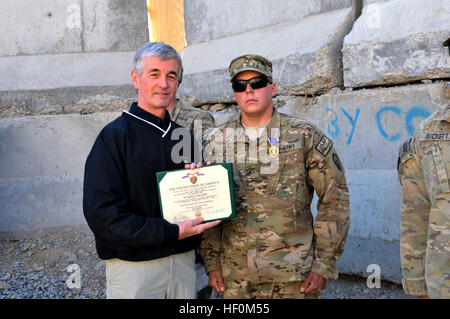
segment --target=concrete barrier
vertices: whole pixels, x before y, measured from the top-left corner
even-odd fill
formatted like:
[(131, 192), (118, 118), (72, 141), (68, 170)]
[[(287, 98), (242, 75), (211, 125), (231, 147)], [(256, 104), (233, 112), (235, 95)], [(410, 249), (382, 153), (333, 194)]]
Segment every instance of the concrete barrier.
[(325, 92), (333, 87), (342, 85), (342, 78), (340, 52), (344, 36), (351, 28), (354, 18), (354, 12), (353, 8), (348, 8), (306, 17), (295, 22), (258, 29), (232, 36), (190, 46), (182, 51), (182, 57), (185, 68), (184, 79), (180, 89), (180, 94), (193, 99), (197, 103), (210, 103), (232, 101), (232, 92), (229, 80), (228, 66), (232, 59), (242, 54), (251, 53), (263, 55), (273, 63), (273, 76), (280, 94), (291, 95), (305, 94), (305, 92)]
[(0, 49), (0, 56), (10, 56), (39, 54), (81, 52), (83, 50), (82, 45), (82, 34), (81, 5), (82, 1), (78, 0), (66, 0), (54, 1), (50, 0), (34, 1), (26, 1), (4, 0), (0, 3), (0, 32), (2, 40), (2, 45)]
[(443, 46), (443, 42), (450, 37), (450, 2), (438, 0), (413, 0), (409, 1), (393, 0), (389, 1), (372, 2), (363, 8), (362, 15), (358, 18), (349, 34), (345, 37), (343, 50), (344, 82), (345, 87), (363, 87), (388, 84), (388, 85), (412, 82), (424, 79), (450, 78), (450, 61), (449, 48)]
[(185, 2), (185, 17), (186, 41), (188, 46), (221, 38), (269, 26), (295, 21), (308, 16), (352, 7), (352, 0), (301, 0), (303, 1), (293, 0), (276, 1), (270, 0), (249, 0), (245, 1), (235, 0), (221, 1), (223, 0), (190, 0)]
[(63, 0), (55, 1), (51, 0), (29, 1), (3, 0), (0, 5), (0, 32), (2, 40), (2, 45), (0, 49), (0, 56), (55, 54), (88, 52), (123, 51), (135, 50), (148, 40), (147, 14), (145, 1), (137, 0), (122, 1), (116, 0), (97, 1), (93, 0)]
[(132, 101), (136, 100), (137, 96), (135, 88), (131, 85), (123, 85), (119, 86), (87, 86), (39, 90), (0, 91), (0, 118), (8, 117), (34, 115), (65, 114), (85, 114), (97, 112), (103, 112), (118, 111), (128, 109)]
[(0, 213), (0, 232), (29, 231), (48, 228), (78, 225), (85, 223), (82, 211), (82, 192), (84, 165), (85, 161), (95, 139), (101, 129), (109, 122), (119, 116), (120, 112), (106, 112), (83, 116), (77, 115), (33, 116), (8, 118), (0, 119), (0, 205), (3, 209)]
[(4, 117), (40, 114), (83, 113), (101, 110), (111, 111), (129, 107), (130, 97), (135, 97), (130, 75), (133, 56), (136, 50), (148, 40), (148, 29), (146, 3), (140, 0), (123, 1), (113, 0), (97, 1), (93, 0), (27, 1), (4, 0), (0, 4), (0, 36), (2, 43), (0, 50), (0, 117)]
[(31, 90), (51, 89), (68, 87), (89, 86), (103, 86), (131, 84), (131, 68), (133, 57), (135, 53), (134, 51), (122, 52), (82, 53), (47, 55), (19, 56), (13, 57), (0, 57), (0, 91)]

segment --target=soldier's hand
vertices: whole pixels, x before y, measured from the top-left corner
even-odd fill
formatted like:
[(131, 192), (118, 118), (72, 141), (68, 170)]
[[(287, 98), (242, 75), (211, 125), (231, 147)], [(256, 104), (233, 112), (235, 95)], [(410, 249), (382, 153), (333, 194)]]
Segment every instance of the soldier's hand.
[(203, 232), (207, 229), (208, 229), (217, 225), (222, 221), (220, 220), (209, 222), (204, 224), (200, 224), (205, 220), (201, 217), (199, 217), (192, 220), (188, 220), (182, 221), (178, 223), (179, 229), (179, 234), (178, 238), (179, 240), (195, 235), (199, 234)]
[(300, 292), (307, 294), (311, 294), (319, 292), (324, 289), (325, 289), (326, 285), (326, 279), (323, 277), (313, 272), (310, 272), (308, 276), (303, 283), (300, 289)]
[(222, 293), (225, 291), (224, 282), (221, 271), (219, 268), (218, 270), (214, 270), (209, 272), (208, 274), (209, 278), (209, 286), (210, 286), (218, 293)]

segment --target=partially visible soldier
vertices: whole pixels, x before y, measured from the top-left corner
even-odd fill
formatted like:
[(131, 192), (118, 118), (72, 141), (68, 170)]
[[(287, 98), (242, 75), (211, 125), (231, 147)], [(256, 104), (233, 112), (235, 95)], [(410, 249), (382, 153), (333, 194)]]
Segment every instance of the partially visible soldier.
[[(179, 125), (184, 127), (188, 129), (199, 142), (201, 142), (203, 138), (205, 131), (211, 128), (215, 128), (215, 122), (213, 116), (208, 112), (204, 110), (196, 108), (186, 104), (181, 100), (177, 99), (174, 95), (167, 109), (169, 113), (171, 120)], [(196, 263), (203, 263), (200, 257), (198, 254), (198, 250), (196, 250)]]
[(215, 127), (215, 122), (213, 116), (208, 112), (204, 110), (193, 107), (178, 99), (174, 96), (171, 101), (167, 109), (172, 120), (176, 123), (186, 128), (201, 142), (201, 139), (205, 130)]
[(405, 293), (418, 296), (422, 298), (450, 298), (450, 187), (449, 183), (450, 169), (450, 106), (447, 102), (421, 123), (420, 127), (409, 140), (401, 147), (398, 162), (398, 173), (400, 182), (402, 186), (401, 233), (401, 240), (400, 247), (403, 278), (402, 282)]
[[(208, 132), (205, 141), (205, 158), (212, 162), (220, 162), (225, 149), (232, 149), (237, 218), (221, 222), (222, 227), (204, 234), (200, 250), (209, 278), (209, 285), (223, 294), (223, 298), (317, 298), (321, 290), (325, 288), (327, 279), (336, 279), (338, 275), (335, 264), (343, 251), (349, 226), (349, 195), (343, 167), (330, 139), (312, 124), (302, 119), (281, 114), (274, 108), (272, 99), (276, 94), (276, 85), (272, 80), (272, 63), (259, 55), (244, 55), (233, 60), (229, 68), (234, 96), (242, 111), (235, 118), (221, 126)], [(310, 207), (315, 189), (318, 196), (318, 214), (314, 223)], [(253, 149), (254, 145), (260, 145), (259, 150)]]

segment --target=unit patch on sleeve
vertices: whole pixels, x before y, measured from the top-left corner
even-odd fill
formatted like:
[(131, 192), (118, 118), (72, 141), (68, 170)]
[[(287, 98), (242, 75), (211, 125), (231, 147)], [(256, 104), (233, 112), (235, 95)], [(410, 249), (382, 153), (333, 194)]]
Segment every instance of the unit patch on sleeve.
[(411, 139), (413, 138), (409, 138), (406, 142), (401, 145), (399, 149), (399, 153), (397, 165), (397, 170), (401, 162), (403, 165), (406, 161), (413, 157), (412, 154), (412, 152), (410, 147)]
[(333, 142), (328, 138), (324, 135), (321, 139), (319, 143), (317, 144), (316, 148), (317, 152), (318, 150), (325, 158), (333, 146)]
[(332, 156), (332, 158), (337, 168), (341, 171), (342, 171), (342, 166), (337, 155), (335, 154), (337, 153), (333, 153)]

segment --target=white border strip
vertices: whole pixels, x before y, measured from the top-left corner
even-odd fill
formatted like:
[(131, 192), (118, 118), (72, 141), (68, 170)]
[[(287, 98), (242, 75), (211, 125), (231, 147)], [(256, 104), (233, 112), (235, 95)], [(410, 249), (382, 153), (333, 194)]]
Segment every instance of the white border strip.
[(165, 131), (156, 125), (150, 122), (135, 115), (125, 110), (123, 112), (128, 114), (147, 123), (155, 127), (164, 133), (162, 136), (163, 138), (168, 133), (171, 127), (171, 123), (169, 123), (169, 126), (166, 131)]

